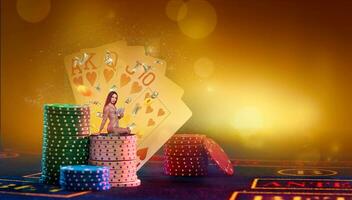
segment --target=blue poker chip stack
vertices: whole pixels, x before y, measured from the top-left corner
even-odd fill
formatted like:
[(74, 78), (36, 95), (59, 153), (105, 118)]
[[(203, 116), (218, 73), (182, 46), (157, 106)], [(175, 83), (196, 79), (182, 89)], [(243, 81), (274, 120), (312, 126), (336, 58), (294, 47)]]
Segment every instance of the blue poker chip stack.
[(69, 165), (60, 167), (60, 184), (63, 189), (70, 191), (83, 191), (87, 190), (98, 191), (105, 191), (110, 189), (111, 185), (109, 182), (109, 177), (110, 173), (108, 167), (99, 166), (85, 165)]

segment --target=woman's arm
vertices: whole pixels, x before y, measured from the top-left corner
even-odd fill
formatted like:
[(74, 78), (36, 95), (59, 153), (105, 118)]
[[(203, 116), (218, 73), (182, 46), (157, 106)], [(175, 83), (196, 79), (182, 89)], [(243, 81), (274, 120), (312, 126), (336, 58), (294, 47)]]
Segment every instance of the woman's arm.
[(109, 114), (109, 108), (106, 106), (104, 109), (103, 114), (103, 118), (100, 126), (99, 133), (101, 133), (104, 128), (106, 122)]

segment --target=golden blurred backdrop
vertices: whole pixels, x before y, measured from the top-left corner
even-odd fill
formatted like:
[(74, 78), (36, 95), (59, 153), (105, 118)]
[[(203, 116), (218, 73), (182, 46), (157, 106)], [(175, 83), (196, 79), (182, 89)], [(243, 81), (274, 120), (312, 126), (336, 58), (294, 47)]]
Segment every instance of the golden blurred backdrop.
[(147, 1), (125, 0), (2, 0), (1, 6), (1, 147), (28, 152), (40, 152), (42, 140), (42, 106), (46, 103), (75, 103), (63, 63), (64, 57), (81, 49), (96, 47), (119, 40), (125, 40), (128, 44), (145, 46), (147, 53), (165, 60), (168, 66), (166, 75), (185, 90), (183, 99), (193, 112), (193, 117), (179, 130), (206, 134), (219, 142), (231, 158), (264, 159), (314, 160), (334, 161), (339, 160), (352, 160), (350, 142), (352, 130), (352, 97), (351, 93), (352, 79), (352, 24), (351, 17), (352, 2), (347, 0), (329, 1), (313, 0), (309, 1), (269, 0), (260, 1), (252, 0), (159, 0)]

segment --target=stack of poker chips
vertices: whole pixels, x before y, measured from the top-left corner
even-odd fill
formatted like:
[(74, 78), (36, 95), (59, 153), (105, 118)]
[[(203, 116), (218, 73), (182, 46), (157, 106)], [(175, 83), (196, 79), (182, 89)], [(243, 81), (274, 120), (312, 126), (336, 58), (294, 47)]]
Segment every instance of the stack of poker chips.
[(89, 122), (90, 118), (89, 107), (84, 105), (56, 104), (46, 104), (44, 107), (44, 122), (43, 135), (42, 158), (41, 164), (42, 172), (40, 179), (41, 183), (59, 185), (60, 167), (66, 165), (76, 165), (87, 164), (89, 155)]
[(142, 183), (138, 178), (136, 172), (137, 172), (136, 161), (136, 136), (134, 135), (120, 136), (108, 135), (90, 136), (90, 152), (89, 163), (93, 165), (105, 166), (110, 168), (110, 178), (109, 180), (112, 187), (133, 187), (138, 186)]
[(105, 167), (86, 165), (71, 165), (67, 166), (60, 167), (60, 184), (63, 189), (71, 191), (82, 191), (86, 190), (99, 191), (103, 191), (108, 190), (112, 187), (109, 182), (109, 168)]
[(203, 146), (204, 135), (194, 134), (176, 134), (168, 140), (164, 147), (164, 174), (172, 176), (202, 176), (207, 175), (208, 167), (208, 158)]

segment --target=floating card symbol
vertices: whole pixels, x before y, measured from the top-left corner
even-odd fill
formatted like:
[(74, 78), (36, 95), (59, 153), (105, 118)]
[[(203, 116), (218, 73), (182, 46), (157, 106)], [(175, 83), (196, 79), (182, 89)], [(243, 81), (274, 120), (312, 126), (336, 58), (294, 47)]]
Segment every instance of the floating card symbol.
[(75, 66), (79, 65), (83, 65), (88, 59), (89, 58), (89, 54), (87, 53), (83, 53), (83, 56), (81, 58), (77, 57), (72, 58), (74, 59), (74, 64)]
[(142, 64), (144, 65), (142, 65), (145, 72), (148, 72), (152, 67), (148, 65)]
[(73, 63), (74, 67), (78, 67), (76, 66), (80, 65), (80, 59), (78, 57), (74, 57), (73, 59)]
[(100, 105), (100, 102), (96, 101), (91, 101), (88, 103), (96, 105)]
[(97, 117), (102, 118), (103, 118), (103, 113), (99, 112), (97, 112)]
[(141, 64), (139, 61), (136, 61), (136, 65), (132, 68), (133, 73), (134, 71), (135, 73)]
[(113, 85), (110, 89), (110, 91), (116, 91), (117, 89), (116, 85)]
[(133, 109), (132, 111), (132, 115), (137, 115), (138, 111), (142, 108), (139, 104), (138, 102)]
[(128, 104), (133, 100), (129, 97), (127, 99), (126, 97), (125, 103)]
[(128, 128), (132, 130), (133, 129), (137, 126), (136, 125), (134, 122), (126, 126), (128, 127)]
[(84, 65), (82, 64), (86, 63), (87, 59), (88, 61), (89, 55), (88, 53), (83, 53), (83, 55), (80, 61), (80, 65)]
[(151, 96), (152, 99), (154, 99), (158, 97), (159, 93), (156, 91), (154, 91)]
[(113, 64), (113, 59), (111, 55), (110, 51), (106, 50), (106, 52), (104, 58), (104, 63), (110, 66), (114, 65)]
[(159, 60), (155, 60), (157, 61), (154, 61), (154, 63), (159, 64), (163, 64), (163, 62)]
[(97, 86), (96, 87), (97, 92), (98, 91), (102, 90), (101, 89), (99, 85)]

